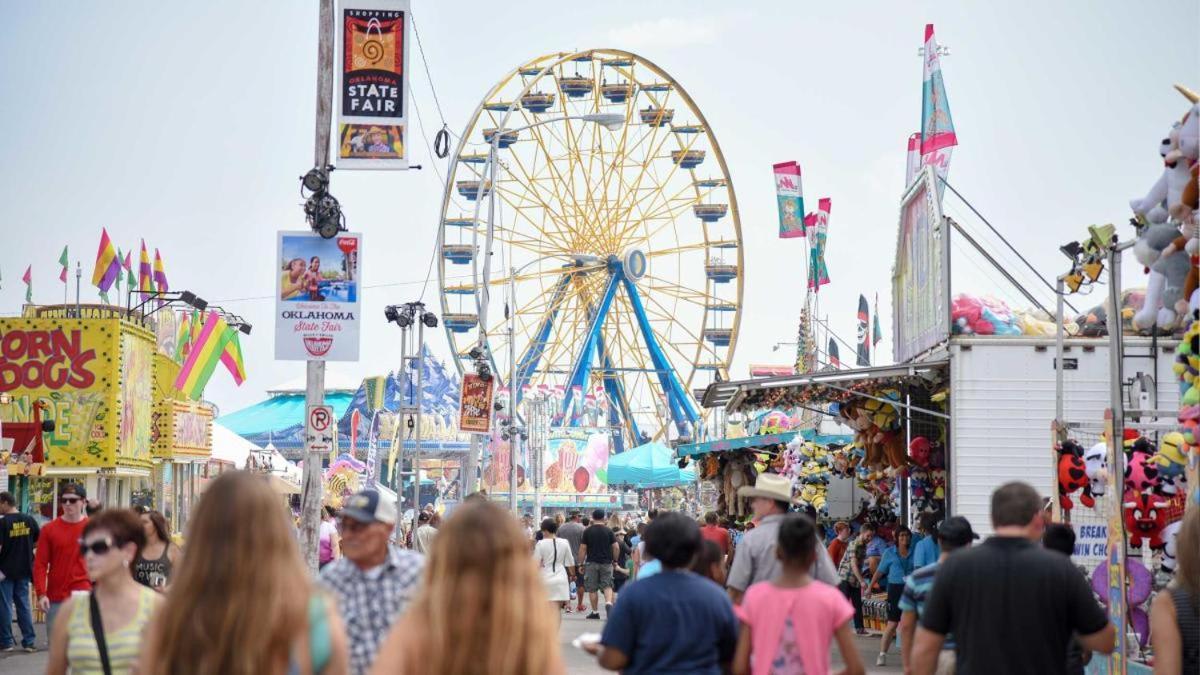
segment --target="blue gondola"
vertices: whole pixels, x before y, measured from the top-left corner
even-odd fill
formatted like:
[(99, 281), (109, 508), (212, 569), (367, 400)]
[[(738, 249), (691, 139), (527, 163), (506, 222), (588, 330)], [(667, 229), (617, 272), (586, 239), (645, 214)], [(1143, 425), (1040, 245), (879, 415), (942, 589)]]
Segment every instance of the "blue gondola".
[(725, 216), (728, 211), (728, 205), (724, 204), (695, 204), (693, 207), (694, 215), (701, 220), (708, 223), (716, 222)]
[(727, 185), (727, 181), (723, 178), (708, 178), (695, 181), (695, 186), (703, 188), (712, 188), (723, 187)]
[(684, 169), (692, 169), (702, 163), (705, 157), (705, 151), (701, 150), (676, 150), (671, 152), (672, 161)]
[(486, 110), (496, 112), (507, 112), (513, 105), (513, 103), (508, 101), (496, 101), (485, 103), (483, 107)]
[(649, 92), (666, 92), (671, 90), (672, 86), (670, 83), (662, 82), (650, 83), (641, 85), (641, 90)]
[(616, 83), (602, 85), (601, 92), (605, 99), (612, 103), (623, 103), (632, 95), (633, 87), (631, 83)]
[(737, 278), (738, 272), (737, 266), (717, 261), (708, 263), (705, 266), (706, 277), (716, 283), (727, 283)]
[(643, 123), (655, 127), (662, 127), (668, 125), (673, 118), (674, 110), (670, 109), (654, 107), (650, 107), (639, 111), (640, 117)]
[(715, 301), (716, 302), (711, 302), (706, 305), (706, 310), (713, 312), (730, 312), (738, 310), (736, 304), (731, 302)]
[(711, 328), (703, 330), (703, 338), (707, 341), (718, 347), (722, 347), (727, 346), (731, 343), (733, 331), (731, 329), (719, 328)]
[(554, 104), (556, 96), (552, 93), (545, 93), (531, 92), (521, 97), (521, 106), (529, 112), (537, 114), (547, 112)]
[(592, 55), (591, 52), (589, 52), (577, 56), (572, 59), (573, 62), (582, 63), (588, 63), (592, 61)]
[(629, 67), (633, 66), (633, 60), (628, 57), (616, 57), (602, 60), (602, 65), (610, 67)]
[(572, 98), (580, 98), (592, 94), (594, 86), (594, 82), (590, 77), (577, 76), (568, 77), (561, 77), (558, 79), (560, 88), (565, 95)]
[(456, 333), (465, 333), (478, 326), (478, 316), (475, 314), (459, 313), (443, 313), (442, 320), (447, 328)]
[(450, 227), (468, 228), (473, 226), (474, 218), (460, 217), (458, 218), (446, 218), (443, 222), (445, 226)]
[(481, 194), (486, 197), (490, 190), (490, 184), (484, 184), (482, 191), (480, 189), (480, 181), (474, 180), (464, 180), (456, 182), (456, 189), (461, 196), (469, 200), (473, 201)]
[(444, 244), (442, 248), (442, 256), (454, 264), (466, 264), (471, 262), (474, 256), (475, 250), (474, 246), (467, 244)]
[(680, 134), (696, 134), (704, 132), (704, 126), (699, 124), (689, 124), (687, 125), (678, 125), (672, 126), (672, 132)]
[[(518, 137), (518, 132), (514, 131), (505, 131), (501, 136), (497, 146), (502, 149), (507, 148), (517, 141)], [(483, 129), (483, 133), (484, 142), (490, 144), (497, 131), (495, 128)]]
[(483, 164), (487, 162), (488, 157), (488, 153), (474, 153), (470, 154), (464, 154), (459, 156), (458, 160), (463, 163), (470, 164)]
[(446, 286), (444, 290), (447, 294), (454, 295), (473, 295), (475, 292), (475, 287), (472, 285), (466, 284), (468, 285), (456, 285)]
[(524, 76), (535, 76), (542, 72), (544, 67), (539, 65), (529, 66), (522, 67), (519, 71), (520, 74)]

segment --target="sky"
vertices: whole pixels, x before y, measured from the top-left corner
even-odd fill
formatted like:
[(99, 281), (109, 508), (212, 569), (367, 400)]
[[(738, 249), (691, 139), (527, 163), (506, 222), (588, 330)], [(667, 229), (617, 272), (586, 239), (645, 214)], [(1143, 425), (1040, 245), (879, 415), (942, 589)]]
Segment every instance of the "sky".
[[(790, 363), (795, 335), (805, 280), (797, 277), (804, 240), (778, 240), (771, 164), (796, 159), (803, 167), (806, 198), (832, 197), (827, 260), (833, 282), (820, 293), (832, 330), (853, 343), (858, 294), (879, 295), (883, 333), (890, 335), (890, 281), (908, 137), (920, 124), (923, 25), (934, 22), (939, 42), (951, 48), (941, 65), (959, 141), (948, 180), (1050, 280), (1067, 269), (1059, 245), (1084, 236), (1088, 225), (1113, 222), (1128, 237), (1129, 199), (1143, 195), (1160, 174), (1159, 141), (1188, 108), (1172, 83), (1200, 88), (1200, 2), (825, 2), (606, 2), (579, 14), (548, 11), (546, 4), (415, 0), (413, 11), (445, 123), (459, 133), (480, 99), (508, 71), (540, 54), (603, 46), (633, 51), (658, 64), (683, 85), (704, 113), (725, 154), (740, 207), (746, 270), (741, 333), (731, 375), (745, 378), (749, 364)], [(84, 301), (96, 298), (88, 283), (102, 226), (123, 250), (145, 242), (161, 250), (173, 290), (188, 289), (250, 320), (255, 332), (242, 342), (249, 379), (240, 389), (218, 372), (205, 395), (227, 413), (258, 401), (270, 386), (302, 375), (300, 362), (274, 362), (271, 324), (276, 230), (304, 228), (298, 177), (312, 166), (316, 83), (317, 2), (288, 0), (171, 2), (0, 2), (0, 220), (0, 315), (17, 314), (24, 297), (21, 274), (32, 263), (36, 302), (51, 303), (63, 297), (56, 262), (64, 244), (83, 265)], [(352, 230), (364, 233), (362, 361), (329, 366), (356, 378), (397, 368), (399, 330), (383, 319), (383, 306), (418, 299), (437, 304), (437, 277), (426, 281), (436, 236), (442, 188), (420, 136), (411, 141), (421, 172), (336, 172), (332, 184)], [(954, 246), (955, 292), (993, 293), (1018, 308), (1030, 305), (973, 254)], [(946, 212), (974, 233), (1050, 307), (1052, 298), (961, 202), (947, 196)], [(413, 101), (430, 139), (441, 123), (419, 53), (413, 49)], [(1130, 260), (1124, 268), (1128, 286), (1141, 283), (1141, 267)], [(442, 333), (432, 332), (429, 345), (439, 356), (449, 354)], [(1080, 309), (1100, 303), (1097, 294), (1072, 300)], [(878, 362), (888, 362), (892, 343), (885, 337)]]

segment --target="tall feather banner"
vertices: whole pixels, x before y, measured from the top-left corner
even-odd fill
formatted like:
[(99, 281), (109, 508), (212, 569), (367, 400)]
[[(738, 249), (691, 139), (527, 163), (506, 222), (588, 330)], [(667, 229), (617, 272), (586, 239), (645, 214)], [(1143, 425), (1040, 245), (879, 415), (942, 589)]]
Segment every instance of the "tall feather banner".
[(860, 294), (857, 317), (857, 343), (856, 366), (870, 366), (870, 347), (869, 306), (867, 300), (864, 295)]
[(773, 165), (777, 197), (779, 217), (779, 238), (786, 238), (805, 237), (804, 208), (800, 168), (797, 162), (791, 161)]
[(813, 234), (809, 238), (810, 258), (808, 288), (815, 293), (820, 291), (820, 286), (828, 284), (830, 280), (825, 258), (829, 217), (831, 206), (831, 198), (822, 198), (818, 201), (819, 206), (817, 211), (805, 217), (808, 228)]
[[(927, 24), (925, 30), (921, 135), (920, 150), (922, 165), (933, 165), (939, 177), (945, 179), (948, 173), (953, 147), (958, 144), (951, 116), (941, 71), (939, 54), (933, 24)], [(940, 197), (942, 187), (939, 181), (938, 188)]]

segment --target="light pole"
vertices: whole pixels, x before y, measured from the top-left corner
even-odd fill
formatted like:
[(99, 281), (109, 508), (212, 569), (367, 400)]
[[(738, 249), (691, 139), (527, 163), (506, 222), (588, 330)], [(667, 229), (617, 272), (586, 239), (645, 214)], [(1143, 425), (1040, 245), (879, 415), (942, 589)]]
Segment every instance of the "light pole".
[[(413, 519), (411, 527), (415, 531), (420, 510), (420, 463), (422, 455), (421, 441), (422, 437), (424, 347), (423, 331), (425, 327), (434, 328), (438, 325), (437, 317), (431, 312), (426, 312), (424, 303), (418, 301), (385, 307), (385, 317), (388, 322), (395, 323), (401, 330), (401, 342), (402, 362), (400, 374), (401, 384), (405, 383), (405, 373), (411, 369), (407, 382), (409, 388), (413, 393), (412, 402), (408, 400), (407, 392), (403, 392), (400, 409), (401, 417), (408, 413), (414, 440), (414, 451), (410, 461), (413, 480)], [(399, 455), (400, 470), (395, 472), (398, 507), (403, 500), (403, 439)], [(409, 355), (410, 328), (415, 325), (417, 329), (415, 355)], [(396, 539), (400, 540), (402, 517), (396, 521)], [(399, 433), (396, 438), (402, 438)]]

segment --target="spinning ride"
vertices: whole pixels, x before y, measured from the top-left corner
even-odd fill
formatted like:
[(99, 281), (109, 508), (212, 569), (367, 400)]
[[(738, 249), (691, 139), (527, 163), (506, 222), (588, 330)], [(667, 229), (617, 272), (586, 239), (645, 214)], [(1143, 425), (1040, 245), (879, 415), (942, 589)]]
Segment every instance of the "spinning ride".
[[(517, 397), (532, 390), (557, 397), (555, 426), (583, 425), (589, 408), (634, 445), (666, 437), (695, 438), (702, 424), (691, 390), (719, 377), (727, 380), (740, 322), (744, 265), (737, 203), (724, 159), (709, 125), (686, 91), (660, 68), (636, 55), (618, 50), (601, 49), (540, 56), (506, 75), (477, 106), (453, 156), (442, 207), (439, 266), (443, 322), (460, 371), (472, 366), (471, 349), (483, 344), (494, 371), (507, 388), (514, 360)], [(510, 336), (507, 314), (514, 308), (515, 336)]]

